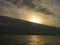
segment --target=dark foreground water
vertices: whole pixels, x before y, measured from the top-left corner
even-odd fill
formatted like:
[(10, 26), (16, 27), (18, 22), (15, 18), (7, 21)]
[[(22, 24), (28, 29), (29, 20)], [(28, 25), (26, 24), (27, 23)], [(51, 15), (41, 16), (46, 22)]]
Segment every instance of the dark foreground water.
[(0, 35), (0, 45), (60, 45), (60, 36), (53, 36), (41, 35)]

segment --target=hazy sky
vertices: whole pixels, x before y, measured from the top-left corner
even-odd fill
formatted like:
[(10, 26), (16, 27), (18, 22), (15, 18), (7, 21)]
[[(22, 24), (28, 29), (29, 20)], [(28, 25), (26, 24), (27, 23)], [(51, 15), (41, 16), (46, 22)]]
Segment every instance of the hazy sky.
[(33, 16), (36, 16), (40, 18), (41, 20), (42, 18), (42, 24), (44, 24), (54, 26), (60, 27), (60, 0), (0, 0), (0, 15), (4, 16), (8, 16), (11, 17), (25, 20), (30, 21), (29, 19)]

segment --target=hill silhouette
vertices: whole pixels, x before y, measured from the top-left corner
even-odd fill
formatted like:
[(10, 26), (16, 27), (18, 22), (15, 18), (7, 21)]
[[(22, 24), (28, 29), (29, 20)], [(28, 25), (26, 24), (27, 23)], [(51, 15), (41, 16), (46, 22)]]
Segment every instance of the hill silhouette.
[(54, 27), (46, 25), (34, 23), (22, 20), (8, 17), (4, 16), (0, 16), (0, 34), (20, 34), (24, 35), (25, 34), (30, 35), (34, 34), (32, 35), (60, 35), (60, 28), (56, 27)]

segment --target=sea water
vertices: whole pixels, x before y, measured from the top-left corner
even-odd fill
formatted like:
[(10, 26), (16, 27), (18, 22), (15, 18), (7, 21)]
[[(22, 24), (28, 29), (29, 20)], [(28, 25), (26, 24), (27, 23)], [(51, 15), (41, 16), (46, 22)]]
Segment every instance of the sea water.
[(0, 35), (0, 45), (60, 45), (60, 36), (48, 35)]

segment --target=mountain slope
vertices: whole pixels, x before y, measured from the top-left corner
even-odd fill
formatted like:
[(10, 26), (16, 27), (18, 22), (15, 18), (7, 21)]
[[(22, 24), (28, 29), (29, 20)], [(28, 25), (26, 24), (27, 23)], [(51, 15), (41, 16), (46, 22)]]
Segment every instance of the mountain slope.
[(26, 21), (13, 18), (2, 16), (0, 16), (0, 34), (35, 34), (48, 35), (60, 35), (60, 28), (50, 26), (46, 25), (39, 24)]

